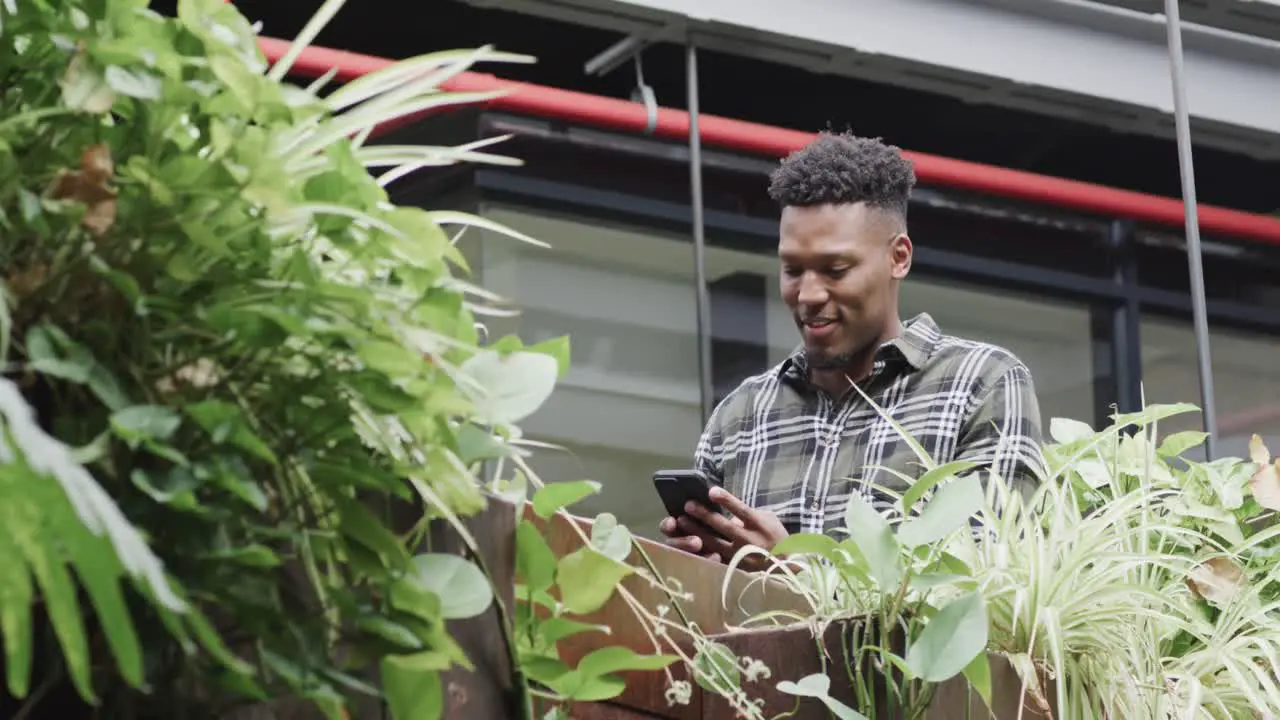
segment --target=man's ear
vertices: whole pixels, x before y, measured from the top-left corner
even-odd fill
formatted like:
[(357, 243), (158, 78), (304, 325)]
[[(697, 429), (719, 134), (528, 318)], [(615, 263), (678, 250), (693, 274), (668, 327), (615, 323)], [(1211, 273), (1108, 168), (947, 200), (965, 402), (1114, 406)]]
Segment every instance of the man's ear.
[(891, 242), (889, 246), (892, 277), (898, 280), (906, 278), (911, 269), (913, 254), (913, 245), (909, 236), (904, 233), (899, 233)]

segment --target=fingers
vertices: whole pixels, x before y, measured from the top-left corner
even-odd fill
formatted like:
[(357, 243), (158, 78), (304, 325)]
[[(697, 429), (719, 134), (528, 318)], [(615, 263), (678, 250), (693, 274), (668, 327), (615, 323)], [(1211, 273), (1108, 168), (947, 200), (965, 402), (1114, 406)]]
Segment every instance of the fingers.
[(723, 558), (732, 554), (733, 544), (716, 536), (705, 527), (686, 514), (678, 519), (678, 523), (681, 533), (691, 537), (696, 537), (700, 541), (701, 549), (698, 554), (709, 556), (714, 553), (719, 553)]
[(666, 539), (666, 544), (670, 547), (692, 554), (702, 555), (703, 545), (700, 537), (692, 535), (673, 537)]
[(679, 537), (686, 534), (680, 531), (675, 518), (668, 516), (661, 521), (659, 525), (660, 532), (668, 537)]
[(731, 518), (712, 512), (700, 503), (690, 501), (686, 506), (686, 513), (690, 516), (696, 518), (710, 528), (724, 536), (729, 541), (740, 544), (748, 541), (744, 534), (745, 528), (745, 522), (737, 517)]
[(722, 507), (736, 517), (747, 520), (754, 510), (744, 502), (722, 487), (712, 487), (709, 492), (709, 496), (711, 500)]

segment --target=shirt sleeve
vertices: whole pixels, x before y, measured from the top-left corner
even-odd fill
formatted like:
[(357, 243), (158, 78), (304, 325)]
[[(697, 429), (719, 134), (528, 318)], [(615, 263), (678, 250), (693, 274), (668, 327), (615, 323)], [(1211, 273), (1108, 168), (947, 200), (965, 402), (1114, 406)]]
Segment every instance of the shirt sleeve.
[(724, 440), (719, 421), (720, 407), (710, 417), (696, 445), (694, 453), (694, 469), (704, 474), (715, 483), (723, 487), (725, 483), (722, 449)]
[(1040, 410), (1031, 375), (1025, 365), (1018, 363), (1004, 372), (991, 384), (962, 428), (956, 459), (974, 462), (991, 469), (1013, 487), (1025, 493), (1037, 486), (1045, 476)]

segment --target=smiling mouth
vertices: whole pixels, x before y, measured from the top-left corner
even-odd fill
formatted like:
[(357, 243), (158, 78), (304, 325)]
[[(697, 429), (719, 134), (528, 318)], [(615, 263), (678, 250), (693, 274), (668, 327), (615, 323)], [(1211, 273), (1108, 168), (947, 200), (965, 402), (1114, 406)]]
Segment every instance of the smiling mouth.
[(835, 319), (829, 318), (811, 318), (802, 320), (801, 323), (804, 327), (812, 329), (818, 329), (830, 326), (836, 322)]

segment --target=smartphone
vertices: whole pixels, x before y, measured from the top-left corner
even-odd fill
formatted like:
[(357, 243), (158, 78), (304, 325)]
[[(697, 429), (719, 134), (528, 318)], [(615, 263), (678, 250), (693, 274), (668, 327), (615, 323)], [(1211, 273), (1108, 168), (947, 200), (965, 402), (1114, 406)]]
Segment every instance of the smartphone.
[[(695, 470), (663, 470), (654, 473), (653, 480), (655, 488), (669, 516), (676, 518), (686, 514), (684, 508), (689, 499), (698, 502), (713, 512), (729, 518), (729, 513), (709, 498), (709, 491), (713, 485), (709, 478)], [(723, 539), (722, 535), (696, 518), (689, 517), (714, 536)]]

